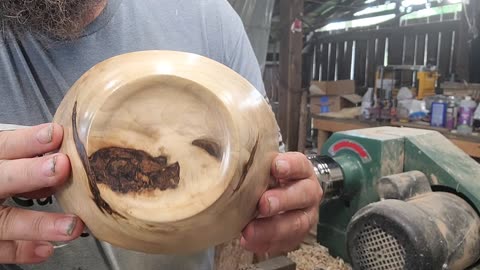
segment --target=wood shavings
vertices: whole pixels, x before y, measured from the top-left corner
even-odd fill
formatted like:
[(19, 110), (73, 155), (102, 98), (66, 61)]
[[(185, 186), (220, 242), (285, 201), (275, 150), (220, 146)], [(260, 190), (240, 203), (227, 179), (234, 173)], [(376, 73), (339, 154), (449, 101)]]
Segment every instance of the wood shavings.
[(298, 249), (289, 253), (288, 252), (288, 257), (297, 264), (297, 270), (352, 270), (351, 266), (343, 261), (341, 258), (335, 258), (330, 255), (328, 249), (316, 243), (308, 245), (303, 245)]
[[(335, 258), (330, 255), (329, 251), (326, 247), (322, 246), (317, 243), (312, 243), (308, 244), (302, 244), (300, 248), (287, 254), (287, 257), (291, 260), (296, 263), (296, 270), (352, 270), (351, 266), (340, 258)], [(255, 265), (243, 265), (237, 270), (262, 270)]]

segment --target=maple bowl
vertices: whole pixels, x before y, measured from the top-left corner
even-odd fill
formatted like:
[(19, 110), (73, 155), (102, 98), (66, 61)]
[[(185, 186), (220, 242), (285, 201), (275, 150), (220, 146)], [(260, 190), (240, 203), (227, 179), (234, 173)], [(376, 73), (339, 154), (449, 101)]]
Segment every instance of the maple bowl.
[(255, 217), (257, 203), (261, 195), (268, 187), (272, 159), (278, 151), (278, 129), (273, 112), (263, 96), (244, 78), (226, 66), (205, 57), (189, 53), (170, 51), (142, 51), (117, 56), (99, 63), (85, 73), (68, 91), (56, 112), (54, 121), (64, 127), (63, 143), (59, 151), (68, 155), (72, 168), (71, 178), (54, 194), (64, 211), (78, 215), (96, 238), (122, 248), (149, 253), (186, 253), (198, 251), (230, 240), (238, 236), (246, 224)]

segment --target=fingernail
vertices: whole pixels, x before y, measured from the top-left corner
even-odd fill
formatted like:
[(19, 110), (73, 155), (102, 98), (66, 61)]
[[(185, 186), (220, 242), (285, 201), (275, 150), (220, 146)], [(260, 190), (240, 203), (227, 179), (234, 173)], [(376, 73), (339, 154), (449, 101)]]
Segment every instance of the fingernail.
[(51, 142), (53, 137), (53, 124), (51, 124), (46, 127), (40, 130), (37, 134), (37, 139), (40, 143), (45, 144), (47, 144)]
[(289, 169), (289, 163), (284, 160), (277, 160), (276, 163), (276, 170), (278, 174), (282, 175), (286, 175), (288, 173)]
[(279, 207), (279, 202), (278, 198), (274, 197), (268, 197), (269, 209), (269, 214), (273, 214), (277, 212)]
[(45, 176), (51, 176), (55, 175), (56, 169), (56, 162), (57, 156), (53, 156), (45, 161), (42, 169)]
[(46, 258), (50, 256), (52, 254), (53, 250), (52, 246), (48, 244), (39, 244), (39, 245), (35, 247), (34, 251), (35, 255), (42, 258)]
[(65, 217), (67, 218), (62, 218), (55, 221), (55, 227), (58, 232), (65, 235), (70, 236), (73, 232), (76, 226), (77, 222), (77, 218), (75, 217)]

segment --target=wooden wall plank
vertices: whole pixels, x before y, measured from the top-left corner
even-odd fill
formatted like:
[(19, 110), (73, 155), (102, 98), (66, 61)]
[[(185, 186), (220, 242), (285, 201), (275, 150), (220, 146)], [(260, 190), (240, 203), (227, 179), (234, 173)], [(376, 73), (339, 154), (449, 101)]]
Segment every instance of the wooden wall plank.
[(427, 33), (428, 39), (427, 48), (428, 46), (427, 55), (427, 64), (431, 64), (436, 65), (437, 61), (438, 51), (438, 41), (439, 37), (438, 33), (440, 32), (433, 32), (435, 33), (430, 32), (432, 33)]
[[(413, 35), (405, 35), (403, 57), (402, 61), (403, 65), (413, 65), (414, 63), (415, 42), (416, 36), (416, 35), (411, 34)], [(413, 82), (413, 72), (411, 71), (402, 71), (401, 74), (401, 85), (404, 86), (411, 86)]]
[(375, 58), (376, 67), (375, 68), (378, 66), (382, 66), (384, 65), (385, 51), (386, 41), (386, 37), (382, 37), (377, 39), (377, 48)]
[(447, 21), (443, 22), (433, 23), (428, 24), (416, 25), (405, 26), (397, 28), (384, 28), (372, 30), (347, 31), (339, 34), (331, 35), (326, 34), (317, 38), (325, 42), (335, 42), (349, 40), (364, 40), (386, 36), (394, 34), (403, 35), (413, 35), (422, 34), (430, 32), (451, 31), (458, 30), (460, 26), (460, 21)]
[(315, 63), (314, 80), (319, 80), (320, 76), (320, 71), (321, 59), (321, 47), (319, 46), (315, 46)]
[(392, 34), (389, 38), (388, 62), (389, 65), (398, 65), (402, 64), (403, 48), (403, 35), (400, 33), (392, 33)]
[(298, 19), (298, 14), (303, 14), (304, 0), (280, 0), (280, 15), (282, 28), (281, 29), (280, 54), (280, 73), (281, 89), (283, 97), (279, 100), (280, 110), (280, 121), (279, 125), (282, 130), (282, 135), (286, 144), (287, 151), (296, 151), (298, 148), (298, 137), (300, 112), (300, 108), (302, 89), (302, 61), (303, 31), (291, 31), (291, 23)]
[[(339, 34), (318, 36), (319, 44), (323, 44), (324, 48), (319, 60), (322, 64), (321, 75), (322, 80), (351, 79), (350, 73), (353, 68), (353, 78), (359, 87), (374, 86), (376, 68), (384, 63), (385, 58), (386, 38), (388, 38), (387, 59), (387, 65), (423, 65), (427, 63), (426, 59), (430, 58), (433, 64), (438, 64), (442, 77), (449, 76), (451, 72), (456, 72), (460, 67), (462, 62), (461, 57), (466, 57), (457, 49), (462, 44), (459, 37), (461, 21), (451, 21), (437, 22), (420, 25), (413, 25), (380, 29), (371, 29), (365, 30), (361, 29), (344, 32)], [(402, 74), (397, 73), (399, 82), (410, 87), (414, 82), (414, 72), (407, 71)], [(354, 68), (351, 67), (352, 57), (354, 57)], [(326, 55), (330, 46), (330, 55)], [(355, 48), (352, 47), (355, 42)]]
[(443, 31), (441, 36), (440, 53), (439, 66), (438, 66), (440, 74), (444, 79), (448, 79), (450, 75), (449, 69), (451, 57), (452, 45), (452, 32)]
[(341, 78), (343, 79), (350, 79), (351, 77), (351, 71), (352, 57), (352, 53), (353, 41), (346, 41), (347, 45), (346, 47), (346, 51), (344, 57), (344, 77)]
[(416, 34), (417, 45), (416, 54), (415, 65), (424, 65), (425, 63), (425, 44), (426, 46), (425, 39), (426, 35), (424, 34), (418, 34), (417, 36)]
[(336, 58), (338, 56), (336, 55), (337, 49), (337, 43), (335, 42), (330, 44), (330, 50), (329, 48), (330, 54), (329, 52), (328, 71), (328, 75), (327, 80), (331, 81), (335, 79)]
[(345, 63), (345, 59), (344, 61), (345, 55), (345, 42), (338, 42), (337, 52), (338, 57), (337, 60), (337, 72), (336, 79), (339, 80), (345, 77), (345, 67), (344, 69)]
[(323, 48), (321, 58), (322, 67), (321, 72), (321, 80), (328, 80), (328, 68), (329, 50), (329, 43), (324, 43), (322, 44)]
[(375, 78), (376, 62), (376, 58), (375, 60), (376, 54), (375, 48), (376, 46), (376, 39), (371, 39), (367, 41), (367, 58), (366, 56), (367, 61), (365, 62), (366, 68), (365, 78), (367, 87), (373, 87), (374, 85)]
[(355, 77), (356, 85), (361, 86), (366, 86), (365, 75), (366, 69), (365, 69), (367, 46), (367, 41), (365, 40), (357, 40), (356, 42), (355, 55), (355, 63), (356, 61), (355, 70)]
[[(468, 73), (469, 65), (469, 52), (468, 47), (469, 37), (468, 28), (469, 30), (468, 24), (465, 17), (465, 15), (462, 11), (461, 14), (460, 25), (458, 33), (458, 43), (456, 43), (457, 48), (462, 48), (457, 51), (456, 66), (456, 73), (459, 77), (460, 80), (469, 80), (469, 71)], [(469, 15), (473, 18), (472, 14)], [(473, 11), (467, 11), (470, 13)]]

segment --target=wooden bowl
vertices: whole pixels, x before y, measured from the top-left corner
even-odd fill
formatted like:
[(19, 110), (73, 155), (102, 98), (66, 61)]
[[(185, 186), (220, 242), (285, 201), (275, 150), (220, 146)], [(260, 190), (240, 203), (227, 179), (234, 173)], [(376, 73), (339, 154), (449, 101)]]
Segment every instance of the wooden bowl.
[(150, 253), (189, 253), (222, 243), (238, 236), (246, 224), (255, 216), (257, 202), (268, 186), (271, 162), (278, 149), (278, 130), (272, 110), (259, 92), (245, 79), (224, 65), (198, 55), (171, 51), (143, 51), (117, 56), (100, 63), (84, 74), (70, 89), (55, 114), (54, 121), (64, 127), (64, 138), (60, 152), (67, 154), (72, 165), (72, 178), (55, 194), (64, 211), (78, 215), (97, 238), (122, 248)]

